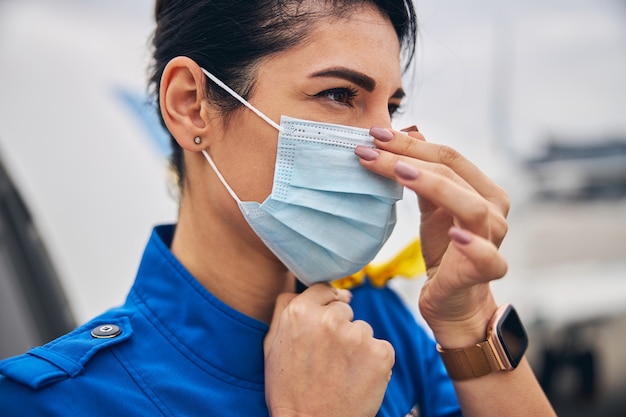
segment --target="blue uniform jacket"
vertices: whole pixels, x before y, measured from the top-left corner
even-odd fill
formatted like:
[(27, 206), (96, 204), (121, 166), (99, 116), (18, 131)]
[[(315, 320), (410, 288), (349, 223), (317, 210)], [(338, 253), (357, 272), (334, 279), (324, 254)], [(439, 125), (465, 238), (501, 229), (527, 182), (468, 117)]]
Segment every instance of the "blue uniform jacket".
[[(161, 226), (154, 229), (146, 249), (134, 284), (124, 305), (106, 312), (68, 334), (24, 354), (0, 362), (0, 415), (4, 417), (56, 416), (267, 416), (264, 391), (263, 339), (268, 329), (267, 325), (233, 310), (212, 295), (190, 275), (169, 250), (174, 226)], [(417, 404), (420, 416), (441, 416), (460, 415), (459, 407), (452, 387), (431, 339), (417, 323), (396, 294), (388, 288), (376, 288), (366, 285), (353, 290), (352, 306), (356, 317), (371, 323), (376, 337), (390, 341), (396, 350), (396, 363), (379, 416), (404, 417)]]

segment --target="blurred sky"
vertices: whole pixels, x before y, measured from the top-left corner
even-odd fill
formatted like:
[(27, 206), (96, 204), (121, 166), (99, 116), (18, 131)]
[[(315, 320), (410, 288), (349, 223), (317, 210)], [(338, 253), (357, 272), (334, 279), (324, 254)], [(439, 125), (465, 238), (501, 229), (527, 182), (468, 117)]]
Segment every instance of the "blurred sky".
[(411, 115), (417, 119), (431, 140), (453, 143), (480, 159), (480, 144), (491, 144), (523, 157), (537, 153), (551, 134), (571, 141), (599, 140), (606, 135), (626, 135), (626, 0), (538, 0), (521, 2), (509, 0), (416, 0), (421, 23), (421, 40), (418, 55), (418, 89)]

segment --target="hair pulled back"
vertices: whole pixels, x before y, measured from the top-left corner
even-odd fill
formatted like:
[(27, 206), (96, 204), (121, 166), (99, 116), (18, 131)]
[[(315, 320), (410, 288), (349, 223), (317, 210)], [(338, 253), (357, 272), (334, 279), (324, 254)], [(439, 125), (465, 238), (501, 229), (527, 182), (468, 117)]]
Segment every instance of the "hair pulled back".
[[(178, 56), (186, 56), (215, 75), (247, 100), (254, 86), (255, 66), (266, 56), (289, 49), (306, 39), (316, 19), (334, 16), (340, 18), (356, 11), (358, 6), (373, 6), (389, 17), (401, 44), (407, 68), (414, 55), (417, 25), (412, 0), (157, 0), (155, 8), (156, 28), (153, 35), (153, 59), (149, 83), (158, 104), (161, 77), (165, 67), (170, 60)], [(206, 94), (225, 115), (242, 105), (213, 83), (206, 83)], [(170, 163), (178, 179), (178, 184), (181, 192), (185, 175), (182, 149), (172, 137)], [(161, 123), (165, 126), (160, 112)]]

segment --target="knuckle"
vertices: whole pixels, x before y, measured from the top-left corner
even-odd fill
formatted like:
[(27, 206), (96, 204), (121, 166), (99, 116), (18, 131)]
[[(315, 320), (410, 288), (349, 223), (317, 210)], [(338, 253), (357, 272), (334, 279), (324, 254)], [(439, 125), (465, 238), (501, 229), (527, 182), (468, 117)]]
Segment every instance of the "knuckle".
[(508, 265), (506, 261), (500, 257), (492, 256), (490, 260), (491, 264), (491, 268), (486, 275), (490, 276), (490, 279), (495, 280), (499, 279), (505, 276), (508, 269)]
[(451, 168), (446, 165), (438, 164), (434, 164), (432, 170), (438, 177), (442, 177), (448, 179), (452, 179), (456, 176), (454, 172)]
[(505, 261), (507, 260), (502, 260), (501, 264), (498, 271), (497, 272), (497, 276), (500, 278), (505, 276), (508, 271), (508, 263)]
[(496, 197), (493, 198), (494, 203), (499, 209), (505, 217), (508, 215), (511, 205), (511, 198), (509, 194), (505, 190), (500, 187), (497, 187), (496, 192)]
[(400, 153), (404, 155), (412, 155), (415, 148), (415, 139), (414, 139), (410, 137), (405, 137), (403, 138), (406, 139), (401, 141), (400, 149)]
[(344, 325), (350, 323), (353, 317), (353, 310), (347, 303), (339, 301), (334, 301), (321, 310), (323, 311), (319, 316), (320, 324), (323, 329), (335, 332), (334, 331)]
[(373, 335), (363, 333), (353, 334), (353, 337), (359, 339), (361, 343), (353, 343), (352, 346), (358, 349), (359, 354), (368, 359), (373, 364), (377, 364), (377, 368), (381, 370), (388, 370), (392, 368), (395, 362), (395, 350), (390, 342), (386, 340), (373, 338)]
[(461, 154), (453, 148), (448, 146), (443, 145), (438, 148), (438, 157), (439, 161), (445, 165), (449, 166), (453, 165), (457, 161), (458, 161), (461, 156)]
[(373, 334), (373, 329), (370, 324), (362, 320), (356, 320), (352, 322), (353, 329), (354, 328), (363, 338), (363, 336), (367, 338), (372, 338), (374, 333)]
[(388, 159), (386, 159), (385, 170), (392, 173), (397, 162), (401, 160), (400, 156), (396, 154), (390, 154)]
[(293, 299), (288, 305), (285, 309), (284, 312), (290, 319), (296, 322), (301, 321), (309, 315), (309, 308), (307, 303), (297, 299)]
[(505, 195), (502, 199), (499, 205), (501, 209), (503, 216), (508, 216), (510, 209), (511, 205), (511, 201), (509, 195), (505, 193)]
[(506, 261), (498, 251), (495, 249), (492, 251), (486, 251), (480, 264), (483, 265), (483, 274), (486, 278), (490, 280), (499, 279), (503, 277), (506, 273), (508, 269), (508, 265)]
[(323, 313), (321, 314), (320, 319), (320, 323), (323, 329), (333, 331), (338, 328), (342, 320), (339, 317), (336, 313), (329, 309), (325, 309)]
[(395, 360), (395, 350), (391, 344), (391, 343), (385, 340), (377, 339), (373, 339), (375, 347), (375, 354), (377, 358), (380, 362), (382, 366), (386, 368), (390, 368), (394, 366)]
[(468, 209), (469, 210), (468, 215), (472, 220), (472, 221), (481, 222), (490, 217), (491, 211), (491, 206), (484, 200), (479, 203), (471, 205)]
[(493, 230), (493, 234), (497, 244), (501, 243), (505, 236), (507, 235), (509, 227), (508, 223), (504, 217), (498, 216), (495, 221), (492, 230)]

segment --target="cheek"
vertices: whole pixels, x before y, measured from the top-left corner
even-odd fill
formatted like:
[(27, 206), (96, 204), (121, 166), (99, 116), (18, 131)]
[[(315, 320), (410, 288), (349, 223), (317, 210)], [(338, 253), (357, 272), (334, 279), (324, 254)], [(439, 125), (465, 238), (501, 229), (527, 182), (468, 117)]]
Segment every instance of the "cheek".
[(276, 148), (272, 149), (258, 149), (250, 155), (252, 156), (242, 169), (246, 178), (242, 178), (242, 188), (243, 194), (239, 197), (246, 201), (256, 201), (261, 203), (271, 194), (273, 183), (276, 154)]
[(258, 133), (241, 133), (230, 139), (237, 142), (228, 147), (229, 184), (242, 201), (255, 201), (261, 203), (270, 195), (273, 183), (277, 144), (277, 131), (268, 125), (269, 129), (246, 129), (249, 131)]

